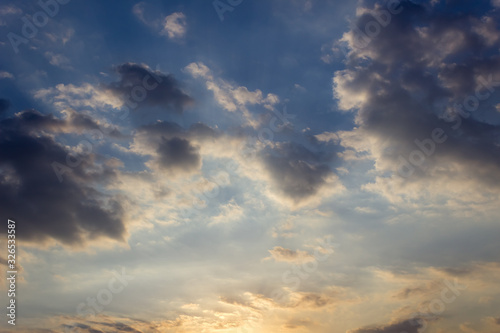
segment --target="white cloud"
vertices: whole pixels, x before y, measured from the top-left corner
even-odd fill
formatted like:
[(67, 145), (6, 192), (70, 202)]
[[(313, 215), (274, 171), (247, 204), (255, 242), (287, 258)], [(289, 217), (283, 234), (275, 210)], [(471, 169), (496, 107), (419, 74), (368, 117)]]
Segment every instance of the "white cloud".
[(86, 109), (90, 108), (96, 111), (103, 112), (103, 115), (107, 114), (106, 109), (110, 108), (116, 110), (120, 109), (123, 105), (123, 102), (115, 96), (99, 89), (93, 85), (85, 83), (79, 86), (76, 86), (72, 84), (59, 84), (52, 88), (42, 89), (35, 91), (34, 96), (35, 98), (40, 99), (49, 104), (56, 107), (57, 111), (63, 111), (66, 109)]
[(185, 70), (189, 73), (195, 78), (204, 78), (208, 80), (213, 80), (213, 77), (210, 70), (207, 66), (200, 62), (198, 63), (192, 63), (185, 67)]
[(7, 22), (1, 17), (4, 17), (12, 15), (21, 14), (22, 12), (23, 11), (19, 8), (11, 5), (7, 6), (4, 6), (0, 7), (0, 26), (6, 26), (7, 24)]
[(18, 14), (22, 13), (21, 9), (14, 6), (2, 6), (4, 7), (0, 7), (0, 15), (2, 16), (9, 15)]
[(0, 79), (14, 79), (14, 78), (13, 74), (10, 73), (6, 71), (0, 71)]
[(157, 11), (145, 2), (140, 2), (133, 6), (132, 11), (139, 21), (153, 30), (160, 35), (168, 37), (169, 39), (178, 40), (184, 37), (187, 31), (187, 23), (185, 14), (181, 12), (175, 12), (163, 18), (159, 16)]
[(53, 43), (60, 41), (61, 44), (64, 45), (74, 37), (75, 31), (73, 28), (69, 27), (68, 28), (64, 28), (58, 29), (58, 31), (50, 33), (46, 33), (46, 35)]
[(323, 132), (323, 133), (316, 135), (315, 136), (317, 140), (324, 142), (328, 142), (332, 141), (333, 143), (338, 144), (340, 140), (339, 136), (337, 133), (329, 132)]
[(220, 209), (220, 214), (212, 218), (212, 220), (209, 224), (209, 226), (218, 224), (234, 222), (240, 220), (244, 216), (244, 212), (242, 208), (233, 199), (225, 205), (222, 205)]
[(176, 12), (166, 17), (165, 17), (163, 29), (160, 33), (162, 35), (167, 35), (171, 39), (178, 39), (184, 37), (186, 33), (186, 28), (187, 24), (185, 15), (181, 12)]
[(55, 54), (52, 52), (46, 52), (45, 55), (51, 65), (59, 67), (65, 69), (73, 69), (70, 65), (70, 60), (65, 56), (61, 54)]
[(143, 23), (147, 25), (149, 24), (144, 15), (145, 9), (145, 4), (144, 2), (140, 2), (133, 6), (132, 11), (133, 14)]
[(243, 115), (248, 125), (256, 128), (260, 124), (254, 118), (248, 109), (248, 106), (255, 106), (259, 105), (270, 111), (274, 111), (274, 105), (278, 104), (280, 100), (276, 94), (268, 93), (265, 97), (261, 90), (249, 91), (247, 87), (242, 86), (238, 86), (223, 79), (214, 77), (210, 69), (200, 62), (190, 64), (184, 68), (189, 74), (195, 78), (201, 78), (205, 80), (207, 89), (213, 92), (215, 101), (227, 111), (231, 112), (240, 111)]

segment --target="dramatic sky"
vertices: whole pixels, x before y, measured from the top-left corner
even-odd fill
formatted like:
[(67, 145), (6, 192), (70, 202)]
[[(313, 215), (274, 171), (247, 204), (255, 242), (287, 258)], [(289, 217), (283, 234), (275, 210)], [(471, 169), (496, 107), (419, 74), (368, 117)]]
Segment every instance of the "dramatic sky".
[(131, 332), (136, 333), (282, 333), (498, 333), (500, 329), (500, 204), (500, 1), (416, 0), (391, 1), (291, 0), (176, 0), (162, 1), (2, 0), (0, 9), (0, 266), (6, 271), (7, 219), (15, 220), (18, 245), (17, 326), (6, 323), (7, 287), (5, 277), (0, 284), (2, 310), (0, 332), (81, 333)]

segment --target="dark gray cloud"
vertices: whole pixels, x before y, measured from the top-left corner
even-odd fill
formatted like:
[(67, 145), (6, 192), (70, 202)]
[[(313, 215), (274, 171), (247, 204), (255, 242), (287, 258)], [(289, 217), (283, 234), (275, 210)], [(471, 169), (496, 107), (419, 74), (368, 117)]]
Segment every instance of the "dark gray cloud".
[[(63, 121), (50, 115), (43, 115), (35, 111), (24, 111), (10, 118), (0, 121), (0, 212), (3, 220), (9, 218), (17, 221), (18, 237), (34, 241), (42, 241), (52, 238), (69, 245), (82, 244), (87, 240), (103, 236), (122, 241), (125, 234), (125, 227), (123, 221), (123, 209), (118, 201), (98, 191), (93, 185), (97, 183), (105, 184), (114, 178), (114, 172), (93, 153), (71, 153), (71, 160), (81, 159), (81, 163), (72, 168), (68, 167), (66, 163), (70, 151), (64, 146), (56, 142), (52, 136), (45, 133), (64, 131), (75, 127), (91, 129), (95, 128), (91, 122), (85, 122), (75, 125), (71, 120)], [(65, 167), (61, 182), (59, 180), (54, 169), (54, 161)]]
[[(15, 330), (18, 333), (61, 333), (61, 331), (59, 330), (55, 331), (50, 329), (42, 328), (34, 328), (24, 329), (20, 328)], [(0, 333), (10, 333), (13, 331), (11, 330), (0, 330)]]
[[(77, 323), (72, 325), (86, 330), (86, 332), (90, 333), (105, 332), (125, 332), (138, 333), (142, 333), (142, 332), (127, 324), (119, 322), (103, 322), (89, 321), (90, 326), (86, 324)], [(99, 329), (95, 328), (98, 327)]]
[(121, 138), (125, 137), (114, 127), (102, 127), (92, 118), (84, 114), (79, 113), (73, 110), (66, 110), (66, 118), (62, 119), (58, 118), (51, 114), (45, 115), (35, 110), (26, 110), (9, 119), (5, 119), (4, 122), (7, 125), (11, 124), (16, 127), (24, 131), (30, 132), (34, 131), (52, 133), (74, 133), (81, 134), (85, 132), (91, 134), (98, 133), (103, 136), (105, 134), (115, 138)]
[(154, 71), (144, 64), (126, 63), (116, 67), (116, 71), (120, 76), (120, 80), (105, 86), (108, 91), (121, 98), (129, 108), (134, 109), (142, 106), (161, 107), (165, 110), (178, 113), (182, 113), (185, 107), (193, 103), (193, 99), (181, 90), (180, 83), (170, 74), (164, 74), (158, 71)]
[(101, 322), (100, 325), (109, 327), (118, 332), (124, 332), (141, 333), (141, 331), (139, 331), (132, 327), (126, 324), (118, 322), (110, 323)]
[[(414, 151), (420, 149), (414, 140), (424, 141), (428, 144), (429, 152), (420, 165), (416, 165), (412, 181), (424, 177), (434, 177), (440, 169), (457, 163), (480, 181), (489, 186), (500, 186), (500, 116), (494, 106), (498, 101), (500, 87), (488, 87), (483, 83), (489, 80), (500, 81), (500, 34), (493, 23), (495, 12), (488, 12), (488, 3), (483, 0), (485, 10), (481, 13), (455, 10), (449, 7), (419, 5), (409, 1), (402, 1), (401, 13), (391, 16), (391, 22), (365, 45), (353, 42), (360, 39), (360, 34), (354, 29), (347, 35), (353, 49), (347, 60), (347, 70), (336, 73), (335, 79), (337, 96), (340, 100), (340, 107), (357, 109), (356, 122), (360, 133), (376, 138), (384, 165), (392, 165), (395, 172), (401, 164), (400, 156), (408, 160)], [(361, 29), (374, 20), (372, 14), (366, 13), (357, 18), (354, 24)], [(429, 143), (434, 129), (442, 129), (447, 139), (442, 143)], [(472, 101), (480, 101), (476, 111), (466, 111), (472, 107)], [(477, 99), (478, 93), (486, 99)], [(453, 178), (453, 171), (446, 175)]]
[(181, 126), (176, 123), (167, 121), (158, 121), (152, 124), (141, 126), (138, 130), (139, 133), (147, 133), (151, 137), (164, 137), (168, 138), (179, 137), (187, 139), (189, 138), (204, 139), (214, 139), (220, 136), (221, 134), (215, 130), (208, 126), (202, 123), (196, 123), (192, 125), (187, 129), (182, 128)]
[(470, 267), (448, 267), (440, 269), (451, 276), (460, 277), (466, 276), (471, 274), (474, 273), (474, 269)]
[(154, 158), (161, 169), (166, 170), (186, 172), (192, 172), (201, 168), (201, 158), (199, 148), (193, 141), (213, 140), (219, 137), (221, 134), (213, 129), (201, 123), (192, 124), (187, 130), (175, 123), (166, 121), (159, 121), (153, 124), (143, 126), (138, 129), (136, 138), (138, 138), (146, 144), (155, 147), (155, 154)]
[(410, 333), (418, 333), (423, 326), (423, 319), (419, 318), (415, 318), (413, 319), (405, 320), (390, 324), (385, 326), (360, 328), (355, 330), (349, 331), (351, 333), (399, 333), (403, 332)]
[(159, 157), (159, 163), (162, 168), (169, 169), (174, 169), (191, 171), (200, 167), (201, 163), (201, 159), (198, 148), (193, 146), (188, 140), (176, 137), (169, 139), (163, 138), (159, 145), (157, 150)]
[(306, 293), (302, 295), (302, 296), (297, 302), (294, 306), (297, 307), (321, 308), (333, 303), (333, 299), (327, 296), (319, 294), (313, 293)]
[(270, 174), (276, 186), (288, 197), (292, 199), (297, 203), (317, 193), (320, 188), (326, 184), (327, 177), (334, 175), (327, 163), (328, 159), (324, 153), (312, 151), (300, 144), (290, 142), (286, 143), (279, 143), (273, 148), (267, 148), (261, 152), (261, 158), (266, 168)]
[(89, 320), (84, 323), (80, 322), (74, 322), (70, 324), (65, 324), (61, 325), (64, 330), (70, 330), (76, 328), (78, 332), (87, 333), (113, 333), (120, 332), (139, 333), (146, 332), (142, 330), (145, 329), (149, 332), (158, 332), (156, 324), (146, 321), (138, 319), (127, 319), (126, 323), (120, 318), (105, 316), (98, 316), (103, 319), (101, 321)]
[(407, 299), (411, 297), (419, 296), (427, 294), (431, 292), (435, 292), (435, 289), (439, 287), (439, 284), (435, 283), (436, 282), (433, 282), (429, 283), (423, 283), (417, 286), (404, 288), (395, 295), (394, 297), (401, 299)]
[(76, 330), (77, 332), (96, 333), (105, 333), (102, 331), (94, 329), (90, 326), (82, 323), (75, 323), (71, 325), (65, 325), (67, 324), (62, 325), (63, 328), (65, 332), (67, 331), (72, 332), (72, 329), (74, 332), (76, 327), (77, 328)]

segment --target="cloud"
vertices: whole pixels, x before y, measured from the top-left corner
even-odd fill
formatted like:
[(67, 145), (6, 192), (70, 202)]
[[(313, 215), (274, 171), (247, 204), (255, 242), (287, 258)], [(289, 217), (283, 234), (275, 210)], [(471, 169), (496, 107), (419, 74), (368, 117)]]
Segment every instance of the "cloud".
[(303, 327), (308, 328), (309, 328), (316, 325), (314, 322), (309, 319), (304, 319), (294, 318), (287, 321), (287, 322), (283, 327), (286, 329), (295, 329)]
[[(294, 292), (287, 288), (284, 288), (283, 298), (278, 302), (261, 294), (246, 292), (240, 295), (236, 296), (221, 297), (221, 303), (231, 305), (239, 313), (248, 313), (250, 325), (254, 330), (261, 331), (277, 331), (271, 327), (279, 326), (291, 329), (315, 326), (325, 318), (321, 318), (321, 313), (332, 313), (332, 307), (340, 304), (344, 300), (340, 300), (339, 292), (331, 288), (327, 288), (324, 292), (320, 293), (312, 292)], [(304, 318), (307, 314), (315, 319)]]
[(331, 296), (323, 294), (313, 293), (298, 292), (296, 293), (292, 293), (292, 307), (306, 308), (310, 308), (314, 309), (318, 308), (322, 308), (334, 302), (334, 300)]
[(12, 5), (6, 5), (8, 6), (4, 6), (0, 7), (0, 15), (3, 16), (17, 14), (21, 14), (22, 12), (23, 11), (19, 8)]
[(153, 169), (172, 171), (186, 173), (194, 172), (200, 169), (201, 165), (200, 147), (195, 143), (201, 143), (205, 140), (212, 140), (217, 138), (221, 135), (217, 131), (201, 123), (194, 124), (187, 129), (184, 129), (175, 123), (166, 121), (159, 121), (152, 124), (139, 127), (134, 137), (134, 141), (131, 145), (131, 151), (143, 155), (153, 156), (153, 164), (147, 164)]
[[(16, 271), (18, 272), (17, 281), (26, 282), (25, 277), (24, 277), (26, 273), (24, 267), (17, 262), (16, 263)], [(0, 255), (0, 267), (6, 271), (10, 270), (8, 265), (9, 261), (12, 257), (7, 258)], [(5, 288), (8, 284), (8, 280), (4, 280), (0, 282), (0, 288)], [(9, 255), (7, 252), (7, 256)]]
[(8, 5), (0, 7), (0, 26), (5, 26), (7, 25), (6, 18), (9, 19), (9, 16), (14, 15), (18, 15), (22, 13), (21, 9), (15, 6), (11, 5)]
[(68, 318), (62, 318), (65, 323), (60, 325), (64, 331), (73, 331), (76, 327), (78, 332), (87, 333), (102, 333), (121, 332), (132, 333), (153, 332), (157, 332), (155, 323), (136, 319), (114, 317), (103, 315), (99, 315), (93, 320), (84, 320), (81, 318), (74, 318), (74, 322), (69, 322)]
[(62, 54), (56, 54), (52, 52), (47, 52), (46, 51), (45, 56), (49, 61), (50, 64), (54, 66), (59, 67), (63, 69), (73, 69), (70, 65), (70, 61), (67, 57)]
[[(68, 27), (60, 26), (58, 30), (50, 33), (47, 33), (46, 36), (54, 43), (60, 42), (59, 43), (64, 46), (67, 43), (74, 37), (75, 31), (72, 27)], [(60, 55), (58, 56), (62, 57), (64, 56)]]
[(185, 108), (193, 104), (193, 99), (183, 92), (178, 81), (170, 74), (164, 74), (158, 71), (154, 71), (146, 65), (133, 63), (124, 63), (115, 68), (116, 72), (120, 75), (120, 80), (104, 86), (106, 91), (120, 98), (125, 104), (131, 108), (141, 107), (143, 105), (153, 107), (157, 106), (168, 112), (182, 113)]
[(211, 70), (204, 64), (199, 62), (190, 64), (183, 69), (195, 78), (205, 79), (205, 84), (207, 89), (213, 92), (215, 101), (225, 110), (231, 112), (239, 111), (243, 116), (246, 123), (245, 125), (249, 125), (255, 128), (259, 125), (259, 121), (255, 120), (249, 109), (250, 106), (261, 106), (270, 111), (274, 110), (274, 105), (280, 102), (277, 95), (270, 93), (264, 96), (261, 90), (249, 91), (247, 87), (242, 86), (238, 86), (223, 79), (219, 78), (215, 78)]
[(497, 89), (495, 82), (500, 79), (500, 57), (498, 50), (500, 33), (490, 21), (493, 14), (486, 11), (477, 16), (473, 13), (452, 15), (439, 7), (428, 7), (403, 0), (401, 13), (391, 16), (391, 22), (380, 29), (380, 33), (362, 44), (363, 36), (359, 31), (375, 21), (372, 15), (375, 9), (358, 7), (358, 15), (353, 25), (361, 29), (352, 29), (343, 36), (342, 41), (347, 42), (351, 50), (347, 59), (347, 69), (335, 73), (333, 80), (333, 89), (340, 111), (355, 112), (356, 127), (351, 131), (338, 132), (342, 145), (357, 152), (368, 152), (375, 162), (376, 180), (374, 184), (365, 187), (396, 199), (402, 191), (408, 197), (431, 192), (435, 195), (453, 191), (465, 193), (481, 193), (480, 187), (486, 190), (485, 196), (496, 194), (500, 185), (500, 166), (499, 151), (500, 126), (490, 100)]
[(264, 258), (267, 260), (272, 259), (277, 262), (284, 262), (300, 264), (307, 262), (313, 261), (315, 260), (314, 256), (309, 253), (305, 251), (287, 249), (280, 246), (276, 246), (272, 250), (268, 250), (271, 255), (272, 256)]
[(335, 177), (327, 163), (330, 159), (324, 152), (314, 152), (310, 150), (303, 145), (291, 142), (285, 143), (278, 143), (273, 147), (267, 147), (260, 153), (260, 157), (275, 186), (287, 197), (298, 203), (317, 194), (322, 187), (330, 183)]
[(163, 18), (160, 13), (162, 9), (153, 7), (155, 5), (142, 1), (133, 6), (132, 12), (137, 18), (137, 19), (160, 35), (165, 36), (173, 40), (179, 40), (186, 36), (187, 29), (187, 23), (185, 14), (181, 12), (175, 12)]
[[(129, 227), (149, 228), (154, 225), (174, 225), (188, 221), (191, 215), (207, 204), (209, 194), (229, 185), (227, 172), (216, 168), (233, 156), (239, 147), (236, 140), (202, 123), (195, 123), (185, 129), (176, 123), (167, 121), (159, 121), (136, 128), (129, 146), (115, 144), (114, 148), (138, 161), (139, 172), (127, 170), (119, 171), (118, 180), (111, 185), (112, 189), (125, 194), (130, 200), (130, 206), (127, 210), (131, 220), (136, 220)], [(236, 221), (239, 205), (229, 203), (220, 206), (220, 213), (214, 206), (206, 225)], [(217, 205), (217, 199), (212, 202)]]
[(244, 212), (243, 208), (236, 203), (234, 199), (232, 199), (226, 204), (220, 206), (220, 215), (214, 216), (209, 224), (211, 226), (218, 224), (233, 222), (237, 221), (244, 217)]
[(316, 135), (315, 136), (316, 139), (321, 142), (332, 142), (336, 144), (338, 144), (340, 140), (339, 141), (339, 137), (337, 133), (327, 132), (326, 132)]
[(162, 140), (159, 144), (157, 151), (159, 158), (159, 164), (161, 168), (168, 169), (173, 169), (189, 171), (197, 169), (201, 166), (201, 159), (199, 155), (199, 149), (191, 144), (188, 140), (176, 137), (169, 139), (162, 137)]
[(167, 35), (171, 39), (178, 39), (184, 37), (186, 33), (186, 25), (187, 27), (186, 16), (181, 12), (176, 12), (165, 17), (163, 30), (159, 33), (162, 35)]
[(145, 17), (145, 9), (146, 3), (144, 2), (140, 2), (136, 4), (135, 4), (132, 9), (132, 13), (143, 23), (145, 24), (149, 24), (148, 20)]
[(106, 322), (99, 322), (96, 324), (103, 326), (108, 327), (118, 332), (127, 332), (136, 333), (140, 333), (142, 332), (132, 327), (131, 326), (121, 322), (114, 322), (110, 323)]
[(212, 77), (211, 71), (206, 65), (200, 62), (196, 63), (191, 63), (185, 67), (185, 70), (189, 73), (195, 78), (204, 78), (209, 80), (213, 80), (213, 75)]
[(102, 135), (105, 133), (112, 137), (121, 138), (122, 134), (114, 127), (104, 126), (86, 114), (79, 113), (71, 109), (67, 109), (62, 112), (64, 119), (58, 118), (51, 114), (45, 115), (35, 110), (28, 110), (16, 114), (15, 117), (22, 126), (23, 129), (29, 131), (38, 131), (46, 133), (68, 133), (81, 134), (85, 132)]
[[(242, 324), (237, 315), (232, 313), (216, 312), (212, 310), (206, 310), (203, 314), (194, 316), (184, 314), (180, 315), (174, 320), (169, 320), (147, 321), (121, 317), (99, 316), (100, 321), (95, 321), (87, 320), (84, 324), (80, 318), (75, 318), (74, 322), (60, 325), (65, 330), (77, 327), (79, 332), (86, 333), (112, 333), (119, 332), (134, 333), (157, 332), (197, 332), (212, 331), (226, 329), (233, 329)], [(228, 318), (220, 317), (226, 315)]]
[(177, 123), (165, 121), (158, 121), (152, 124), (142, 126), (138, 128), (138, 133), (143, 134), (149, 133), (151, 137), (170, 137), (177, 136), (185, 138), (191, 137), (201, 139), (210, 139), (217, 138), (220, 134), (219, 132), (206, 125), (202, 123), (196, 123), (192, 125), (186, 130), (177, 124)]
[[(103, 161), (99, 162), (95, 154), (83, 151), (81, 146), (72, 150), (56, 142), (51, 134), (59, 132), (68, 132), (75, 129), (94, 129), (92, 123), (79, 122), (77, 116), (68, 121), (63, 121), (50, 115), (46, 116), (30, 110), (18, 113), (12, 117), (0, 121), (0, 210), (5, 221), (9, 217), (24, 226), (23, 231), (19, 233), (19, 237), (36, 242), (42, 242), (52, 239), (68, 245), (80, 245), (91, 239), (105, 237), (120, 241), (124, 239), (126, 233), (123, 218), (124, 213), (122, 207), (117, 199), (100, 192), (92, 185), (97, 183), (104, 185), (113, 179), (114, 173)], [(59, 181), (54, 168), (54, 161), (65, 167), (61, 170), (63, 181)], [(73, 161), (81, 159), (71, 170), (66, 164), (68, 160)]]
[[(69, 332), (92, 333), (114, 333), (118, 332), (129, 333), (158, 332), (165, 326), (168, 321), (147, 321), (139, 319), (128, 318), (123, 316), (109, 316), (101, 314), (96, 316), (92, 320), (88, 318), (68, 316), (54, 316), (47, 320), (40, 320), (34, 323), (39, 327), (33, 327), (33, 323), (26, 323), (18, 331), (22, 333), (27, 332), (52, 333)], [(0, 330), (0, 332), (8, 332)]]
[(349, 331), (347, 333), (399, 333), (403, 332), (412, 333), (418, 333), (423, 326), (423, 319), (419, 318), (413, 318), (415, 319), (405, 320), (389, 324), (385, 326), (361, 328)]
[(417, 286), (407, 287), (400, 291), (395, 295), (395, 297), (401, 299), (405, 299), (417, 296), (424, 296), (437, 291), (435, 290), (440, 287), (440, 285), (434, 281), (430, 281), (430, 282), (420, 284)]
[(80, 108), (84, 109), (89, 108), (96, 110), (106, 109), (110, 108), (115, 109), (120, 109), (124, 105), (123, 101), (112, 94), (107, 93), (106, 90), (88, 83), (83, 83), (82, 85), (78, 86), (71, 84), (59, 84), (52, 88), (40, 89), (34, 92), (34, 97), (40, 99), (59, 110), (63, 110), (75, 108)]
[(237, 306), (250, 308), (254, 309), (261, 308), (270, 308), (278, 305), (270, 298), (267, 297), (261, 294), (256, 294), (249, 292), (244, 292), (242, 295), (229, 297), (223, 296), (220, 297), (220, 300), (225, 303), (230, 304)]
[(14, 75), (6, 71), (0, 71), (0, 79), (14, 79)]

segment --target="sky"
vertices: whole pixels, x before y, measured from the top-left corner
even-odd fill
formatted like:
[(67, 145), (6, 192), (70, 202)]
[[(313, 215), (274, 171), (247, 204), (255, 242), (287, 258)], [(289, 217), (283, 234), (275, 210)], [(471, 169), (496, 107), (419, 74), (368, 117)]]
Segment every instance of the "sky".
[[(500, 185), (500, 1), (415, 0), (359, 1), (321, 0), (217, 0), (153, 1), (3, 0), (0, 7), (0, 265), (6, 273), (0, 284), (3, 311), (0, 332), (80, 333), (212, 333), (306, 333), (498, 333), (500, 329), (500, 226), (498, 222)], [(15, 221), (16, 259), (15, 298), (9, 296), (8, 236), (9, 220)], [(8, 317), (11, 299), (16, 305), (15, 321)]]

